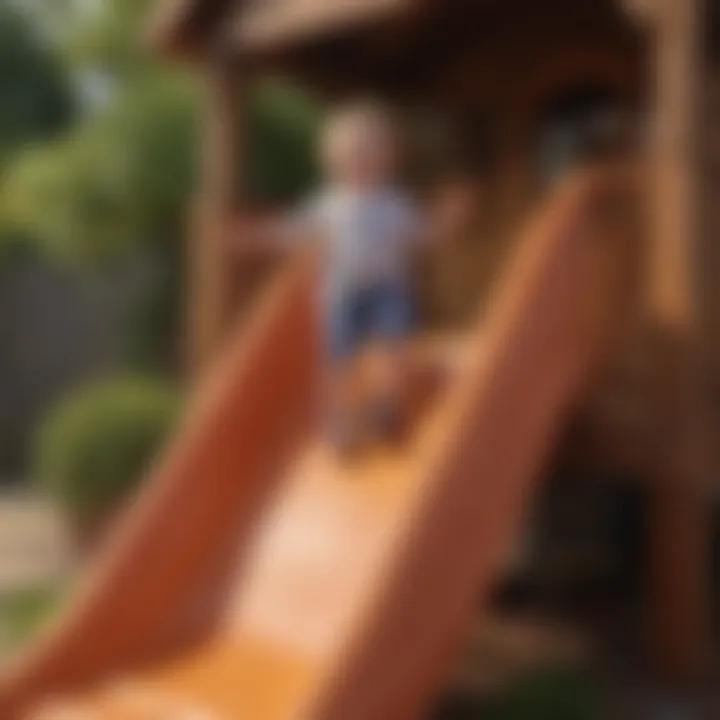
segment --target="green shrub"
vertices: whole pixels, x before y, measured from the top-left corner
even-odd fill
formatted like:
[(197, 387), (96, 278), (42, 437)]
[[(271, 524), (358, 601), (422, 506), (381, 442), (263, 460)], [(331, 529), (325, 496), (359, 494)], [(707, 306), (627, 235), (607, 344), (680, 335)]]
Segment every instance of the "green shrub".
[(160, 380), (145, 378), (124, 378), (88, 386), (58, 405), (50, 414), (40, 430), (36, 450), (37, 476), (44, 489), (57, 500), (75, 521), (87, 522), (111, 512), (137, 485), (146, 466), (168, 435), (178, 410), (178, 397), (172, 386)]
[(496, 701), (487, 716), (489, 720), (594, 720), (605, 715), (601, 711), (603, 706), (601, 692), (595, 683), (583, 674), (570, 671), (548, 669), (532, 674), (515, 684)]

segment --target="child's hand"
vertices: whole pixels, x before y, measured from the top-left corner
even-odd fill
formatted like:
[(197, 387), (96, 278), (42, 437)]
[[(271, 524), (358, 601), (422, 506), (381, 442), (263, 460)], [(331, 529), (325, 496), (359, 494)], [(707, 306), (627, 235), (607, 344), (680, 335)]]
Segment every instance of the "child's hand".
[(230, 240), (234, 256), (244, 259), (251, 259), (279, 249), (279, 243), (277, 239), (279, 234), (277, 218), (270, 214), (249, 213), (243, 216), (234, 223)]

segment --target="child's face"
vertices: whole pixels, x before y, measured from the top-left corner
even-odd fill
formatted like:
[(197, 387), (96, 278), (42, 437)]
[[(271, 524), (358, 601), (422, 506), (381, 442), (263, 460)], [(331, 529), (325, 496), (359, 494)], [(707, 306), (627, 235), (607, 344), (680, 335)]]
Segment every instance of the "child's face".
[(396, 153), (390, 129), (378, 123), (360, 120), (331, 128), (326, 139), (325, 158), (326, 173), (331, 181), (343, 185), (362, 188), (380, 185), (392, 180), (394, 174)]

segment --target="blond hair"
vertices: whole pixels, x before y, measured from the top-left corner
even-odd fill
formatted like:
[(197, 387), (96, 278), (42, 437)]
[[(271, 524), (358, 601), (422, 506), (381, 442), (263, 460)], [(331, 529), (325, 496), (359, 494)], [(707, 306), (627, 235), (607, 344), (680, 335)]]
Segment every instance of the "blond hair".
[(326, 121), (321, 134), (321, 144), (323, 155), (328, 158), (334, 155), (344, 147), (348, 141), (360, 134), (367, 134), (375, 141), (380, 142), (387, 146), (388, 150), (392, 150), (395, 143), (395, 130), (393, 116), (383, 105), (375, 101), (364, 100), (346, 104), (337, 108), (331, 112)]

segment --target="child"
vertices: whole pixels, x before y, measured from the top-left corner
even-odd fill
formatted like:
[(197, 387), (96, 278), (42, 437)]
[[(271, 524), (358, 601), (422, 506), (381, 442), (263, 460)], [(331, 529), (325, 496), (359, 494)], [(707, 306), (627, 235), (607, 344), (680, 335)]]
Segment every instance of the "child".
[[(364, 103), (345, 107), (331, 114), (322, 134), (321, 147), (325, 183), (320, 192), (272, 232), (273, 242), (293, 242), (297, 238), (318, 238), (323, 244), (321, 303), (322, 321), (329, 360), (329, 403), (328, 426), (330, 440), (341, 452), (355, 447), (365, 421), (379, 436), (393, 437), (401, 430), (405, 371), (402, 345), (415, 326), (410, 271), (413, 253), (453, 230), (464, 213), (464, 198), (448, 197), (434, 219), (424, 215), (406, 192), (395, 183), (398, 160), (394, 131), (389, 115), (377, 105)], [(369, 350), (373, 368), (371, 393), (362, 393), (358, 383), (359, 357)]]

